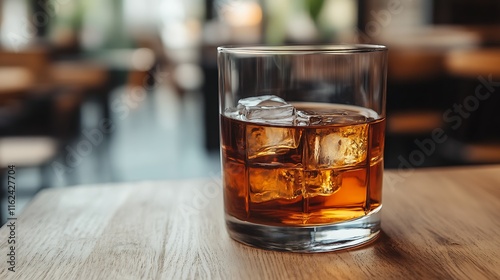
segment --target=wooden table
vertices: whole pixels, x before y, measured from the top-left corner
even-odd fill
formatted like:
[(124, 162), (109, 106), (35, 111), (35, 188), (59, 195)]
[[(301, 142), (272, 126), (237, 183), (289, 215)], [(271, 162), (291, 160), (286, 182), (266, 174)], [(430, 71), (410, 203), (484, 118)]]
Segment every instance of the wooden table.
[(230, 240), (224, 228), (220, 181), (216, 179), (189, 181), (152, 182), (93, 186), (46, 190), (38, 195), (16, 221), (16, 272), (8, 271), (6, 261), (8, 228), (4, 225), (0, 231), (2, 237), (0, 249), (0, 279), (250, 279), (500, 279), (500, 165), (495, 166), (425, 169), (412, 172), (387, 171), (385, 175), (382, 233), (379, 239), (370, 245), (357, 249), (331, 253), (311, 254), (284, 253), (255, 249)]

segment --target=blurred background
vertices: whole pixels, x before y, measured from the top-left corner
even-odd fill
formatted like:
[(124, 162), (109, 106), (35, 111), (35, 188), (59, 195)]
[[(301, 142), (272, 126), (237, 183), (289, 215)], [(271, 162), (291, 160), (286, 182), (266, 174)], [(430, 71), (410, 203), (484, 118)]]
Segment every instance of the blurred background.
[(500, 163), (500, 92), (500, 0), (421, 0), (176, 0), (2, 0), (0, 4), (0, 139), (1, 209), (6, 209), (7, 165), (16, 165), (17, 206), (21, 207), (43, 188), (101, 183), (220, 176), (218, 126), (216, 46), (229, 44), (309, 44), (332, 43), (379, 43), (389, 46), (386, 155), (386, 168), (400, 169), (471, 164)]

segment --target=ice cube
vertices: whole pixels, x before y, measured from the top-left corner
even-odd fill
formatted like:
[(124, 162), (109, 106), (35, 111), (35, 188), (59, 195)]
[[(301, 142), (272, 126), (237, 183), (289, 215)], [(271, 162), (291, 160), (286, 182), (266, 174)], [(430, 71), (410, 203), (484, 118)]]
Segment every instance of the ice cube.
[(320, 195), (325, 196), (331, 195), (340, 189), (342, 182), (342, 177), (340, 172), (337, 172), (332, 169), (320, 169), (316, 170), (303, 170), (304, 184), (304, 195), (307, 197), (312, 197)]
[(276, 124), (293, 124), (295, 113), (295, 108), (280, 97), (272, 95), (263, 95), (265, 96), (250, 97), (239, 100), (237, 108), (242, 117), (242, 119), (257, 122)]
[(300, 169), (296, 168), (272, 168), (250, 167), (248, 168), (249, 176), (249, 180), (250, 200), (255, 203), (259, 203), (277, 199), (286, 199), (288, 200), (293, 199), (302, 194), (302, 173)]
[[(252, 159), (263, 156), (280, 155), (298, 147), (300, 140), (301, 132), (290, 128), (294, 124), (295, 114), (295, 108), (278, 96), (270, 95), (251, 97), (239, 100), (237, 108), (242, 120), (247, 120), (256, 123), (263, 123), (263, 125), (249, 124), (246, 127), (246, 144), (247, 158)], [(277, 126), (268, 126), (270, 124)]]
[(235, 119), (240, 119), (240, 111), (235, 108), (226, 108), (224, 112), (224, 115), (227, 117)]
[(296, 129), (284, 127), (274, 127), (262, 125), (247, 125), (246, 130), (246, 150), (248, 159), (253, 159), (258, 157), (274, 155), (280, 155), (288, 153), (291, 149), (297, 149), (300, 143), (301, 131)]
[(324, 128), (319, 128), (309, 131), (306, 136), (307, 146), (306, 144), (307, 156), (305, 164), (307, 170), (323, 168), (335, 168), (351, 166), (364, 162), (367, 156), (368, 134), (368, 125), (365, 123), (352, 125), (342, 126), (332, 126)]
[(235, 193), (240, 197), (246, 197), (246, 189), (244, 175), (245, 177), (245, 168), (244, 164), (228, 160), (226, 160), (222, 163), (224, 164), (223, 168), (225, 185), (227, 188)]
[(351, 124), (362, 123), (367, 122), (367, 117), (364, 116), (355, 111), (344, 109), (333, 109), (323, 110), (317, 109), (315, 110), (305, 110), (297, 111), (297, 117), (296, 124), (300, 126), (315, 125), (343, 124)]

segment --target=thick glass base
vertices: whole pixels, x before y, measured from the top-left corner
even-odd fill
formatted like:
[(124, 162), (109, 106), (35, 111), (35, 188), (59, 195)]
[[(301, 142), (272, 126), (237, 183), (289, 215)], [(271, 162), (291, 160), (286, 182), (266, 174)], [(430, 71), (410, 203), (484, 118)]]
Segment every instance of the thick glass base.
[(230, 237), (242, 243), (259, 248), (282, 251), (310, 253), (315, 252), (326, 252), (350, 248), (364, 244), (376, 238), (380, 231), (380, 206), (369, 214), (360, 218), (344, 222), (329, 225), (300, 227), (286, 227), (262, 225), (242, 221), (226, 214), (226, 224)]

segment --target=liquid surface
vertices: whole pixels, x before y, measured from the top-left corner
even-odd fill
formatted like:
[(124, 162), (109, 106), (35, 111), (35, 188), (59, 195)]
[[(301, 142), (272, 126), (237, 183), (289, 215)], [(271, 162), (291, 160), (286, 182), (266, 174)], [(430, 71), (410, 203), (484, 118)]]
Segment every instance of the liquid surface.
[(238, 115), (230, 112), (221, 116), (222, 161), (223, 167), (224, 201), (226, 213), (242, 220), (260, 224), (305, 226), (327, 224), (354, 219), (366, 215), (381, 205), (385, 119), (377, 119), (375, 112), (361, 107), (329, 104), (307, 103), (296, 103), (297, 117), (293, 122), (276, 125), (265, 122), (252, 122), (240, 119)]

